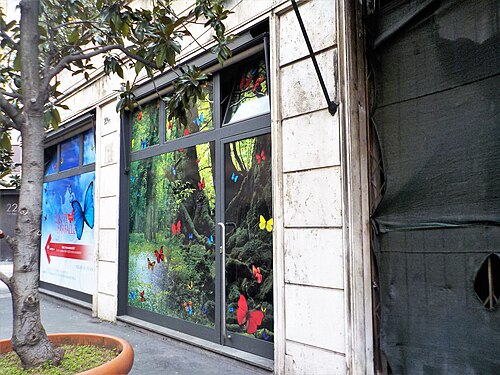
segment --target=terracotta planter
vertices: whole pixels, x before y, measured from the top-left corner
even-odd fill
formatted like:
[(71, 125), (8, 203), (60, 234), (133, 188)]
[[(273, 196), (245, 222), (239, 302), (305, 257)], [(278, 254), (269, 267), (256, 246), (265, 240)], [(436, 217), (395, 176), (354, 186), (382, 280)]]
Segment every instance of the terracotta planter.
[[(132, 368), (134, 357), (134, 353), (130, 344), (126, 341), (117, 337), (106, 335), (87, 333), (66, 333), (64, 334), (48, 334), (49, 340), (56, 345), (72, 344), (85, 345), (93, 345), (105, 347), (111, 349), (117, 349), (120, 354), (112, 360), (102, 365), (81, 373), (79, 375), (116, 374), (128, 374)], [(0, 340), (0, 353), (4, 353), (12, 351), (10, 339)]]

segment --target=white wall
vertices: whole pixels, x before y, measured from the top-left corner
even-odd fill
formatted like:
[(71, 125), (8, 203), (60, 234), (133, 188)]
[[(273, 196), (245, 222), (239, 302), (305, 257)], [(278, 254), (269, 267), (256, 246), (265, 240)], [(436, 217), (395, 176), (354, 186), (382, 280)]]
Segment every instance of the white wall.
[[(279, 356), (284, 354), (284, 360), (275, 357), (276, 372), (290, 374), (343, 374), (347, 373), (346, 358), (346, 344), (344, 278), (344, 257), (342, 233), (342, 194), (338, 114), (332, 117), (327, 109), (327, 103), (322, 91), (294, 11), (290, 7), (275, 11), (274, 24), (275, 77), (274, 81), (276, 97), (279, 102), (273, 115), (277, 121), (274, 130), (282, 144), (272, 145), (279, 153), (282, 177), (283, 193), (276, 197), (275, 207), (282, 215), (277, 235), (278, 244), (282, 235), (282, 248), (277, 248), (276, 258), (282, 258), (283, 273), (277, 270), (276, 288), (283, 284), (284, 337), (276, 343)], [(314, 50), (331, 99), (335, 99), (337, 67), (336, 26), (335, 1), (313, 1), (299, 3), (299, 9)]]

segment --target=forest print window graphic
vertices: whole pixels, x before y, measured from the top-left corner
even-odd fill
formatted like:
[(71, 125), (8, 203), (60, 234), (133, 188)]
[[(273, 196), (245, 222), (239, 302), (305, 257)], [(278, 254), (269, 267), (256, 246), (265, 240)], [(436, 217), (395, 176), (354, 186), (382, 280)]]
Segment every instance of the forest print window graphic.
[(214, 172), (211, 150), (214, 144), (204, 143), (192, 147), (133, 162), (130, 173), (129, 296), (129, 305), (200, 324), (213, 327), (215, 320), (215, 296), (214, 292), (215, 274), (215, 203)]
[(159, 144), (159, 131), (158, 127), (159, 119), (160, 99), (153, 102), (142, 106), (133, 112), (132, 117), (133, 122), (132, 125), (131, 150), (134, 151), (140, 150), (155, 145)]
[(234, 83), (233, 91), (231, 97), (224, 123), (227, 124), (232, 123), (256, 116), (264, 114), (269, 112), (270, 108), (269, 102), (265, 61), (262, 59), (253, 63), (243, 71), (238, 81)]
[(172, 140), (195, 133), (213, 129), (214, 128), (212, 115), (213, 105), (213, 85), (210, 81), (203, 89), (204, 98), (197, 100), (196, 105), (192, 106), (187, 113), (187, 117), (185, 123), (188, 125), (184, 125), (176, 119), (172, 117), (168, 111), (166, 113), (166, 117), (165, 132), (167, 141)]
[(273, 341), (273, 295), (272, 272), (273, 256), (272, 234), (273, 228), (272, 207), (271, 136), (268, 134), (225, 144), (225, 217), (227, 229), (226, 236), (226, 296), (227, 300), (226, 325), (228, 330), (267, 341)]

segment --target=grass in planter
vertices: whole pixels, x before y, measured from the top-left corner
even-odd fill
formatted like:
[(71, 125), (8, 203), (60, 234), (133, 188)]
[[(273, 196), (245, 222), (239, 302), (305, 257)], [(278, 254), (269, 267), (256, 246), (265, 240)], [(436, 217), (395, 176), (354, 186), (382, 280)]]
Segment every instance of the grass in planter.
[(21, 363), (17, 355), (13, 352), (0, 355), (0, 375), (26, 375), (30, 374), (49, 375), (70, 375), (85, 371), (103, 364), (115, 358), (119, 353), (115, 350), (89, 345), (61, 345), (65, 350), (65, 354), (60, 366), (53, 366), (49, 363), (45, 364), (37, 369), (25, 370), (21, 369)]

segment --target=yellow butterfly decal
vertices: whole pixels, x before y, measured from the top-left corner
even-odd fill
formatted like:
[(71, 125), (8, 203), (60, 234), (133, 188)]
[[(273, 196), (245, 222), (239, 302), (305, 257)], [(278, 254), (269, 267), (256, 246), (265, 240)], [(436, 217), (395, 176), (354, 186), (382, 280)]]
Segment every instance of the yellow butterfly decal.
[(191, 282), (188, 282), (187, 287), (190, 291), (191, 290), (193, 289), (193, 281), (189, 281)]
[(135, 144), (135, 139), (132, 139), (131, 146), (133, 149)]
[(268, 232), (272, 232), (273, 228), (273, 220), (271, 217), (270, 219), (266, 221), (266, 219), (261, 215), (260, 214), (260, 219), (259, 228), (262, 230), (266, 229)]

